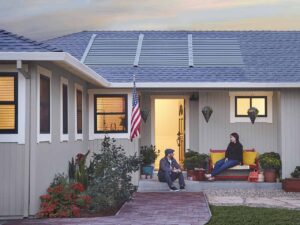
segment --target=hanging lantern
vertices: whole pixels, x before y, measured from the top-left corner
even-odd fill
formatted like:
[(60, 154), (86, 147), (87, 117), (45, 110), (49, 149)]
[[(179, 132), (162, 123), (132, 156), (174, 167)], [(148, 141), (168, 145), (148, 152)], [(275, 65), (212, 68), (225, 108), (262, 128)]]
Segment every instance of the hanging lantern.
[(208, 123), (209, 120), (213, 112), (212, 108), (209, 106), (205, 106), (204, 108), (203, 106), (202, 113), (203, 115), (207, 123)]
[(259, 110), (257, 108), (253, 107), (252, 107), (248, 109), (248, 115), (250, 119), (252, 124), (254, 124), (255, 121), (257, 116), (258, 116)]

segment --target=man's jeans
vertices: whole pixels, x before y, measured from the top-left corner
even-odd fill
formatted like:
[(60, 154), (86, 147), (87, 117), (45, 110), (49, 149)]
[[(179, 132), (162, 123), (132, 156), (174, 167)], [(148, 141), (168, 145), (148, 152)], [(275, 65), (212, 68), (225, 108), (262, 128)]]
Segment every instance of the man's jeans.
[(211, 174), (212, 177), (218, 174), (227, 169), (235, 166), (239, 164), (240, 162), (237, 160), (228, 159), (225, 163), (225, 159), (220, 159), (222, 160), (217, 161)]
[(182, 173), (182, 172), (177, 173), (173, 172), (170, 173), (163, 172), (159, 173), (159, 174), (158, 178), (160, 182), (166, 182), (168, 184), (169, 188), (173, 187), (173, 180), (174, 182), (177, 178), (179, 179), (179, 183), (180, 187), (184, 187), (185, 185), (184, 177)]

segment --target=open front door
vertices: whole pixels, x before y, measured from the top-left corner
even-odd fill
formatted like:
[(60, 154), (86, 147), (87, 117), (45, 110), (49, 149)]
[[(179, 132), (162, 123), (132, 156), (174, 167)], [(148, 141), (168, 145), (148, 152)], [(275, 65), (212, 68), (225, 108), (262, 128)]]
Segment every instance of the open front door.
[(160, 150), (160, 153), (155, 163), (155, 169), (159, 169), (159, 163), (160, 159), (164, 157), (164, 150), (167, 148), (171, 148), (175, 150), (174, 158), (182, 165), (184, 159), (185, 145), (185, 103), (183, 98), (156, 98), (154, 101), (155, 118), (154, 125), (155, 136), (154, 137), (154, 143), (156, 148)]

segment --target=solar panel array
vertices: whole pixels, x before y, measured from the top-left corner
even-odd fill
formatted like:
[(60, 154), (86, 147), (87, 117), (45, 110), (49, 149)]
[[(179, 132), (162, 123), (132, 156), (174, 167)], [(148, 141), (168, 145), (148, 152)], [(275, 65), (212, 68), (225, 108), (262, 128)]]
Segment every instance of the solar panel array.
[[(148, 67), (154, 66), (163, 67), (186, 67), (190, 66), (199, 67), (214, 67), (218, 66), (229, 67), (239, 67), (244, 65), (239, 42), (237, 39), (231, 39), (209, 38), (205, 39), (195, 38), (191, 35), (179, 38), (168, 38), (164, 39), (160, 38), (151, 38), (146, 35), (139, 41), (139, 37), (133, 38), (109, 38), (95, 37), (92, 41), (89, 51), (84, 61), (88, 65), (123, 66), (133, 66), (138, 62), (135, 66)], [(137, 50), (139, 44), (139, 49)]]

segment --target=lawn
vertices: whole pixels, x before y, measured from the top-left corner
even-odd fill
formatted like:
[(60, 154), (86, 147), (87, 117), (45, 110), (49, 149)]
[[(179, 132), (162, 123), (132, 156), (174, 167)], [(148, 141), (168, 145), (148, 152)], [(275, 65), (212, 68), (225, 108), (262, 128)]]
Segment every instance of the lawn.
[(210, 206), (212, 214), (212, 218), (208, 225), (300, 225), (300, 211), (298, 210), (279, 209), (265, 208), (259, 208), (240, 206)]

